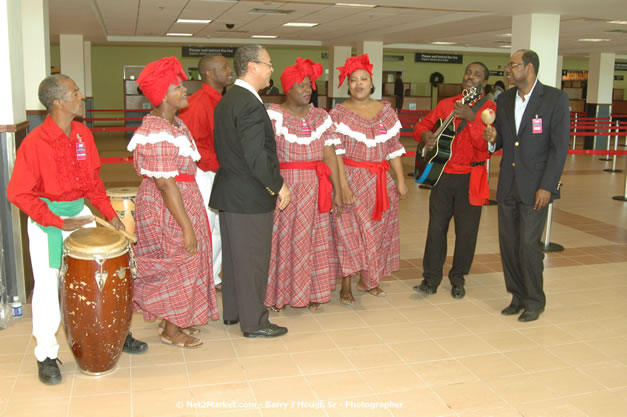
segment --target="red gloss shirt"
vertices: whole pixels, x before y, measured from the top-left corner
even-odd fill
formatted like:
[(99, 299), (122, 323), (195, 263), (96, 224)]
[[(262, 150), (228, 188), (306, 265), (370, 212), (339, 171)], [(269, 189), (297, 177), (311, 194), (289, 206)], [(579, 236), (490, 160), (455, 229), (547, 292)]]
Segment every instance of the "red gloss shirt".
[[(24, 140), (17, 152), (14, 168), (7, 190), (8, 200), (14, 204), (40, 225), (62, 228), (63, 219), (51, 212), (46, 203), (39, 197), (44, 197), (52, 201), (71, 201), (86, 197), (108, 220), (116, 216), (99, 175), (101, 165), (97, 149), (91, 131), (83, 124), (72, 121), (72, 130), (69, 139), (48, 115), (43, 124), (34, 129)], [(84, 160), (77, 160), (77, 144), (80, 140), (85, 144)]]
[[(471, 170), (470, 162), (476, 162), (483, 161), (489, 158), (487, 143), (483, 138), (483, 132), (486, 126), (481, 120), (481, 112), (487, 108), (490, 108), (496, 111), (496, 104), (488, 99), (476, 113), (474, 120), (466, 123), (466, 127), (458, 134), (457, 134), (453, 143), (452, 155), (444, 170), (445, 173), (460, 174), (469, 173)], [(454, 109), (455, 102), (461, 99), (463, 95), (457, 95), (440, 101), (437, 106), (418, 123), (415, 126), (413, 135), (416, 141), (421, 142), (421, 134), (426, 131), (435, 131), (434, 127), (439, 118), (445, 120)], [(455, 130), (461, 121), (461, 120), (455, 118), (453, 122)]]
[(182, 119), (191, 133), (201, 156), (201, 160), (197, 162), (197, 166), (204, 171), (210, 171), (217, 172), (219, 165), (214, 146), (214, 111), (218, 103), (222, 97), (221, 93), (206, 83), (202, 83), (202, 88), (188, 98), (189, 106), (179, 112), (178, 117)]

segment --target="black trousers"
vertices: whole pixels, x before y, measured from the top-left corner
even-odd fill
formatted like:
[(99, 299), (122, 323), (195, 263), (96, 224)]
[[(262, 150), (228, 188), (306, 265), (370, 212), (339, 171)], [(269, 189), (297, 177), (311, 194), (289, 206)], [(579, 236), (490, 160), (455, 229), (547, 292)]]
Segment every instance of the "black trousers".
[(473, 260), (481, 214), (481, 206), (470, 205), (468, 197), (470, 174), (453, 174), (443, 173), (435, 187), (431, 190), (429, 202), (429, 225), (423, 260), (424, 277), (435, 289), (441, 283), (447, 252), (447, 235), (451, 218), (454, 218), (455, 230), (455, 244), (453, 265), (449, 273), (449, 279), (452, 285), (464, 285), (464, 275), (468, 274)]
[(252, 332), (269, 326), (268, 311), (264, 304), (268, 277), (271, 248), (273, 221), (273, 212), (257, 214), (244, 214), (224, 212), (220, 212), (220, 229), (222, 241), (223, 273), (222, 282), (223, 320), (239, 320), (241, 331), (246, 332)]
[(546, 223), (548, 207), (534, 211), (533, 206), (525, 205), (521, 200), (514, 180), (510, 194), (498, 204), (498, 223), (501, 258), (507, 291), (512, 294), (512, 303), (533, 310), (545, 307), (546, 299), (543, 289), (543, 264), (544, 254), (539, 244)]

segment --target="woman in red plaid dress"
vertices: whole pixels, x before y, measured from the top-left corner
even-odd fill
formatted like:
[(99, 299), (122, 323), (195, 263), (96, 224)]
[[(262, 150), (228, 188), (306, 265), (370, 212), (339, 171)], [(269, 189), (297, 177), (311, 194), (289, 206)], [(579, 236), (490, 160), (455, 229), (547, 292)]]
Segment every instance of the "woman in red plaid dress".
[(133, 152), (135, 170), (144, 178), (138, 190), (136, 205), (136, 226), (138, 241), (134, 251), (137, 265), (137, 275), (134, 281), (134, 310), (143, 312), (145, 320), (163, 319), (158, 329), (162, 342), (182, 347), (199, 347), (203, 341), (191, 335), (200, 331), (192, 326), (206, 324), (210, 315), (213, 320), (218, 320), (217, 302), (211, 278), (212, 264), (210, 232), (201, 194), (194, 178), (196, 162), (200, 157), (190, 132), (180, 119), (175, 117), (176, 111), (187, 106), (186, 88), (181, 84), (186, 77), (179, 62), (174, 58), (165, 58), (147, 65), (138, 79), (139, 86), (155, 107), (152, 112), (144, 117), (142, 124), (129, 143), (128, 150)]
[[(367, 53), (361, 56), (348, 58), (344, 67), (340, 67), (340, 86), (347, 76), (350, 98), (334, 108), (330, 113), (345, 152), (342, 158), (338, 158), (344, 207), (342, 216), (334, 218), (332, 223), (341, 272), (343, 278), (340, 299), (344, 304), (353, 304), (355, 300), (351, 288), (351, 275), (359, 272), (361, 276), (356, 288), (376, 296), (384, 296), (384, 291), (378, 286), (381, 279), (400, 267), (400, 248), (398, 212), (398, 200), (406, 197), (408, 190), (405, 181), (400, 157), (406, 151), (399, 141), (401, 124), (389, 103), (371, 99), (370, 95), (374, 92), (372, 81), (372, 68)], [(396, 185), (388, 172), (390, 168), (395, 172)]]
[[(334, 145), (339, 144), (332, 121), (326, 111), (313, 107), (309, 103), (316, 79), (322, 74), (322, 66), (307, 59), (298, 58), (296, 64), (285, 69), (281, 76), (282, 87), (287, 99), (282, 105), (269, 105), (268, 112), (274, 128), (282, 176), (292, 193), (292, 202), (284, 211), (275, 208), (271, 258), (265, 304), (275, 311), (279, 311), (285, 306), (318, 308), (320, 303), (329, 302), (336, 275), (329, 264), (334, 249), (330, 223), (332, 204), (336, 205), (336, 214), (341, 214), (342, 202), (339, 186), (338, 168)], [(338, 190), (332, 203), (331, 185)]]

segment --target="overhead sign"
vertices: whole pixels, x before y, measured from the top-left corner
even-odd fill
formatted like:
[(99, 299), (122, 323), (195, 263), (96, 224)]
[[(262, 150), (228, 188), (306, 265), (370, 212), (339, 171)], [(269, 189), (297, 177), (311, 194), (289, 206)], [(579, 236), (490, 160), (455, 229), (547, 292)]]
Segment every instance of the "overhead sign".
[(588, 71), (586, 70), (562, 70), (562, 80), (587, 80), (588, 78)]
[(615, 62), (615, 71), (627, 71), (627, 62)]
[(384, 61), (396, 61), (396, 62), (400, 61), (404, 61), (404, 56), (402, 55), (384, 55), (383, 58)]
[(617, 81), (622, 81), (624, 80), (624, 76), (622, 75), (614, 75), (614, 80)]
[(457, 64), (463, 64), (463, 55), (459, 54), (445, 54), (423, 53), (419, 52), (415, 54), (415, 62), (434, 63)]
[(182, 57), (202, 57), (208, 55), (221, 55), (225, 57), (234, 57), (235, 51), (238, 49), (234, 47), (206, 47), (186, 46), (182, 46)]

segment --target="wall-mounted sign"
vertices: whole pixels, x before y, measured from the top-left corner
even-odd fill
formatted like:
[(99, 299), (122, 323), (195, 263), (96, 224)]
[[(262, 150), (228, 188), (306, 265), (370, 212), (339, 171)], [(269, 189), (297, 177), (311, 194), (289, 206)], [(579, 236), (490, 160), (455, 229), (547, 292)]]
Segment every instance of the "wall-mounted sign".
[(415, 62), (435, 63), (456, 64), (463, 64), (463, 55), (459, 54), (445, 54), (423, 53), (415, 53)]
[(322, 52), (321, 55), (321, 59), (328, 59), (329, 57), (329, 56), (328, 52)]
[(492, 76), (504, 76), (504, 71), (493, 70), (489, 70), (489, 75)]
[(384, 55), (383, 58), (384, 61), (396, 61), (394, 62), (404, 61), (404, 56), (402, 55)]
[(624, 80), (624, 76), (622, 75), (614, 75), (614, 80), (617, 81), (622, 81)]
[(182, 46), (182, 57), (202, 57), (208, 55), (221, 55), (225, 57), (233, 57), (237, 48), (233, 47), (206, 47), (186, 46)]
[(588, 78), (588, 71), (586, 70), (562, 70), (562, 80), (568, 80), (566, 81), (575, 80), (587, 80)]
[(627, 71), (627, 62), (615, 62), (615, 71)]

